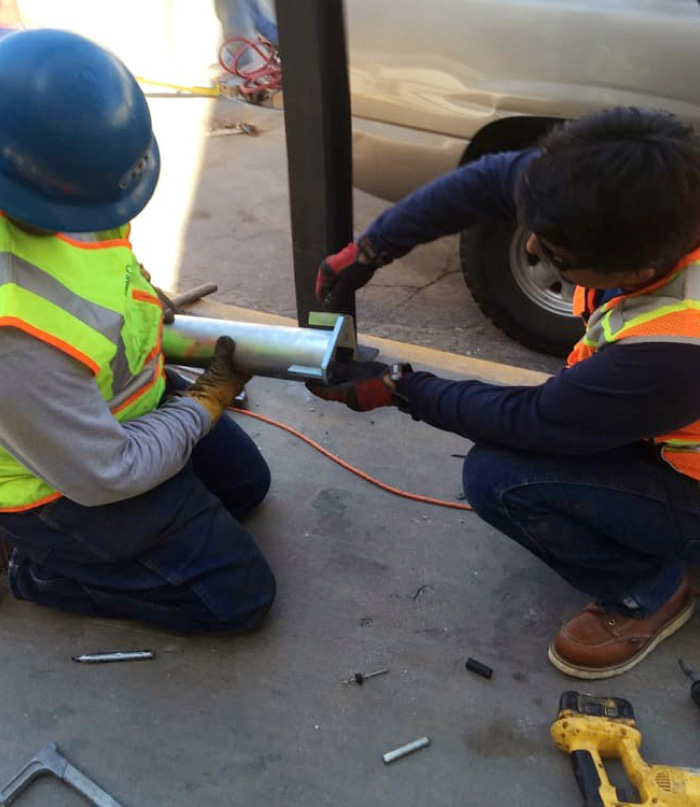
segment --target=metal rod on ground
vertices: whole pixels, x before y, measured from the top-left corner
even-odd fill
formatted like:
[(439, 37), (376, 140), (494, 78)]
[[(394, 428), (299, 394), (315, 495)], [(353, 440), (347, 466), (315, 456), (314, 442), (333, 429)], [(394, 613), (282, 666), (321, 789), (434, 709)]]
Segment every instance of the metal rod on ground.
[(426, 736), (405, 745), (395, 749), (382, 755), (383, 762), (388, 765), (395, 761), (430, 745), (430, 738)]
[[(343, 0), (277, 0), (276, 6), (284, 87), (284, 109), (288, 162), (295, 286), (299, 326), (306, 326), (310, 312), (318, 307), (314, 291), (316, 271), (322, 259), (340, 249), (353, 239), (351, 118), (343, 7)], [(354, 317), (355, 307), (353, 297), (344, 312)]]

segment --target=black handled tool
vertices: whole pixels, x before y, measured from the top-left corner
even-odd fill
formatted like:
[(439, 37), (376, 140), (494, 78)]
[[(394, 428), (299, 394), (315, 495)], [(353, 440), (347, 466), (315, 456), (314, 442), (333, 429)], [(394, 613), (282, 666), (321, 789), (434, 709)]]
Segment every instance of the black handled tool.
[(692, 681), (690, 693), (692, 699), (696, 706), (700, 707), (700, 680), (696, 678), (692, 669), (684, 660), (679, 658), (678, 663), (682, 670)]

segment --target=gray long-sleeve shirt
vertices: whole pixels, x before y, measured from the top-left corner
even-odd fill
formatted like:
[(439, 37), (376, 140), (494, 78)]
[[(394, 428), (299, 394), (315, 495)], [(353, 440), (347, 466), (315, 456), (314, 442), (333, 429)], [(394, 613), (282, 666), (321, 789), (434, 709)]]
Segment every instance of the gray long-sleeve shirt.
[(17, 329), (2, 327), (0, 335), (0, 445), (38, 477), (70, 499), (85, 506), (96, 506), (133, 497), (153, 488), (178, 472), (186, 463), (195, 444), (211, 430), (211, 419), (206, 409), (190, 397), (173, 398), (156, 410), (126, 423), (120, 423), (114, 418), (99, 391), (91, 371), (59, 350)]

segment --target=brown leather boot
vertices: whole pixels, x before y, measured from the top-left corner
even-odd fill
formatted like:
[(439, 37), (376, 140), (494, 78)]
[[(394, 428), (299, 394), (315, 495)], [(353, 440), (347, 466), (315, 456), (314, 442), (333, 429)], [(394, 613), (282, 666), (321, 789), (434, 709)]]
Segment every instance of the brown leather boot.
[(592, 603), (560, 629), (549, 649), (548, 657), (552, 664), (568, 676), (584, 679), (601, 679), (616, 676), (636, 666), (662, 641), (680, 629), (693, 616), (695, 605), (694, 598), (688, 580), (684, 580), (672, 597), (656, 612), (648, 618), (640, 619), (607, 613), (596, 603)]

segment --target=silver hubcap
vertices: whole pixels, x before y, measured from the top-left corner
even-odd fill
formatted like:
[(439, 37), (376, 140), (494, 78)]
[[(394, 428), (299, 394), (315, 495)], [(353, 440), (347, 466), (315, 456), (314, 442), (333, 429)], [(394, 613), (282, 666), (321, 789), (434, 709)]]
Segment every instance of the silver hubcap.
[(563, 278), (556, 269), (545, 259), (530, 257), (524, 248), (529, 235), (525, 229), (518, 228), (511, 241), (509, 253), (510, 268), (518, 285), (528, 299), (541, 308), (553, 314), (560, 316), (573, 317), (572, 305), (575, 286)]

